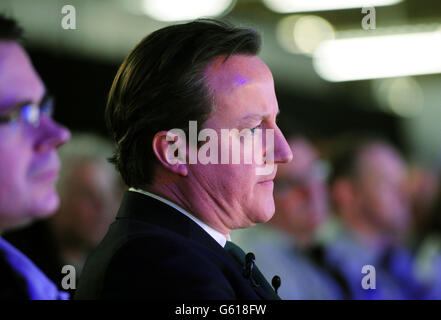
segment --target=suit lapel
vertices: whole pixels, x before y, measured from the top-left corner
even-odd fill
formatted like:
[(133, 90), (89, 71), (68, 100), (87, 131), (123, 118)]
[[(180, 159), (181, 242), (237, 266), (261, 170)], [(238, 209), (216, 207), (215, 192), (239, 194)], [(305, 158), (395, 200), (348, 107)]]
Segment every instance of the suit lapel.
[[(219, 254), (230, 260), (232, 264), (239, 264), (239, 269), (242, 270), (242, 264), (234, 258), (217, 242), (204, 230), (192, 220), (174, 208), (158, 200), (136, 192), (127, 191), (124, 196), (119, 210), (117, 215), (117, 219), (134, 219), (142, 221), (168, 229), (188, 238), (192, 239), (197, 242), (206, 245)], [(257, 295), (263, 299), (269, 300), (280, 299), (271, 288), (271, 290), (262, 286), (254, 287), (250, 284), (253, 288)], [(253, 277), (263, 277), (260, 272), (256, 275), (256, 270), (253, 270)]]

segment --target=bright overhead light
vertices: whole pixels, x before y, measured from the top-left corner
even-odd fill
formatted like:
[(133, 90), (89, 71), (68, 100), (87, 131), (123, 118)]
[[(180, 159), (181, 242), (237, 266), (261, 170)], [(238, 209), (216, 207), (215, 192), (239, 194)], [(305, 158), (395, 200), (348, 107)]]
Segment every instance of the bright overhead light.
[(330, 40), (335, 37), (335, 33), (333, 28), (331, 24), (324, 19), (320, 17), (316, 16), (304, 16), (299, 18), (294, 27), (293, 33), (295, 45), (299, 48), (301, 52), (306, 53), (313, 53), (320, 43), (326, 40)]
[(403, 1), (401, 0), (263, 0), (264, 4), (270, 9), (276, 12), (283, 13), (305, 12), (333, 10), (355, 8), (369, 7), (384, 6), (393, 5)]
[(343, 9), (375, 7), (388, 6), (396, 4), (403, 0), (263, 0), (263, 3), (270, 9), (276, 12), (282, 13), (297, 12), (321, 11), (332, 10), (336, 10)]
[(423, 89), (415, 79), (411, 77), (401, 77), (397, 78), (383, 79), (374, 81), (373, 84), (378, 84), (374, 94), (381, 108), (386, 111), (394, 113), (399, 116), (408, 118), (417, 116), (421, 114), (423, 110), (424, 100), (424, 96)]
[(313, 61), (315, 70), (322, 78), (332, 82), (368, 79), (383, 78), (414, 75), (441, 73), (441, 28), (436, 31), (393, 35), (375, 36), (360, 38), (352, 38), (326, 41), (320, 44), (315, 52)]
[(191, 20), (202, 17), (213, 17), (222, 15), (229, 9), (230, 9), (235, 1), (231, 0), (156, 0), (142, 0), (142, 9), (144, 13), (159, 21), (180, 21)]
[(290, 15), (290, 16), (282, 18), (277, 25), (276, 34), (278, 40), (281, 46), (289, 52), (296, 54), (300, 54), (311, 55), (322, 41), (335, 39), (335, 32), (333, 26), (326, 20), (318, 16), (312, 15)]

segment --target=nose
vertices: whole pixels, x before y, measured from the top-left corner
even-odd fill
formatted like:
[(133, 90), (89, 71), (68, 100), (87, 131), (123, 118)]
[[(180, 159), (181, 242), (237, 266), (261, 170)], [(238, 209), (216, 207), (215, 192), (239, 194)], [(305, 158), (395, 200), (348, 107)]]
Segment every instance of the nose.
[(59, 147), (65, 143), (70, 139), (71, 135), (69, 130), (48, 117), (43, 117), (45, 118), (41, 119), (40, 126), (36, 129), (38, 132), (36, 141), (35, 148), (37, 152), (42, 153)]
[(278, 127), (275, 131), (274, 144), (274, 162), (277, 163), (288, 163), (292, 160), (293, 156), (291, 149), (283, 134), (279, 128)]

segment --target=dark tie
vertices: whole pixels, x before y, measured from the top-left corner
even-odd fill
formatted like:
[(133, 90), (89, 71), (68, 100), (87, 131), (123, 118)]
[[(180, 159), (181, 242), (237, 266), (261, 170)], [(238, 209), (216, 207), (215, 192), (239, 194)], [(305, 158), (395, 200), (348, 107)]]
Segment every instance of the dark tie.
[[(271, 286), (257, 267), (255, 265), (252, 269), (251, 279), (250, 280), (253, 286), (259, 286), (266, 292), (276, 300), (280, 300), (280, 297), (276, 294), (274, 290)], [(246, 255), (244, 251), (238, 246), (231, 241), (227, 241), (225, 246), (225, 250), (246, 270), (245, 260), (246, 262)]]

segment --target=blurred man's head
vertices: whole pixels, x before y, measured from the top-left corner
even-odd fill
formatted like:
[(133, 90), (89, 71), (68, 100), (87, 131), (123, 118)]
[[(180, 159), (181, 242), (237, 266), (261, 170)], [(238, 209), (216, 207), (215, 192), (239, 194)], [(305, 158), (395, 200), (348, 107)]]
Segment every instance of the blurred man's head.
[(416, 236), (424, 236), (427, 231), (432, 228), (431, 223), (432, 215), (437, 196), (440, 189), (440, 180), (438, 170), (433, 168), (427, 167), (417, 163), (409, 164), (409, 192), (412, 206), (412, 225)]
[(34, 69), (28, 56), (19, 43), (20, 31), (14, 21), (0, 16), (0, 164), (0, 231), (21, 225), (35, 218), (49, 215), (57, 209), (59, 201), (54, 184), (58, 173), (59, 163), (56, 149), (68, 140), (70, 135), (68, 130), (56, 123), (51, 117), (51, 103), (44, 84)]
[(51, 222), (55, 232), (62, 245), (73, 248), (88, 250), (92, 249), (100, 242), (114, 218), (122, 196), (122, 185), (119, 176), (112, 166), (107, 162), (107, 158), (111, 156), (113, 149), (111, 144), (103, 138), (92, 134), (74, 134), (70, 142), (60, 149), (61, 169), (57, 188), (61, 201), (60, 207), (56, 214), (52, 217)]
[(407, 190), (407, 174), (406, 165), (400, 154), (389, 144), (379, 141), (365, 141), (355, 146), (337, 159), (334, 166), (332, 193), (338, 212), (344, 220), (355, 231), (369, 236), (395, 239), (403, 237), (409, 226), (410, 215), (409, 200)]
[(323, 167), (318, 158), (318, 154), (314, 146), (305, 139), (301, 137), (292, 137), (288, 141), (293, 154), (294, 160), (290, 163), (279, 166), (275, 182), (274, 195), (276, 211), (271, 223), (277, 227), (291, 234), (300, 241), (309, 242), (313, 238), (318, 227), (323, 223), (327, 216), (328, 210), (328, 200), (327, 189)]
[[(232, 164), (232, 144), (237, 142), (241, 147), (240, 155), (243, 160), (243, 137), (233, 133), (228, 138), (230, 145), (225, 147), (221, 140), (221, 129), (244, 131), (247, 136), (253, 136), (257, 128), (264, 132), (270, 129), (274, 131), (273, 148), (274, 159), (269, 160), (275, 164), (288, 161), (292, 156), (286, 141), (276, 123), (278, 108), (272, 75), (267, 66), (256, 56), (260, 48), (260, 37), (255, 30), (244, 28), (236, 28), (221, 22), (203, 20), (161, 29), (148, 36), (136, 46), (122, 64), (112, 86), (106, 111), (107, 123), (118, 146), (113, 160), (128, 186), (147, 190), (165, 195), (203, 219), (208, 224), (224, 234), (232, 229), (250, 226), (257, 222), (267, 221), (274, 214), (273, 185), (272, 181), (277, 167), (263, 176), (256, 175), (257, 162)], [(219, 164), (188, 161), (189, 150), (200, 149), (205, 143), (184, 143), (187, 154), (179, 163), (173, 162), (168, 150), (174, 142), (166, 139), (171, 129), (181, 129), (185, 134), (189, 134), (189, 121), (197, 121), (197, 129), (211, 129), (216, 136), (208, 141), (217, 143), (215, 149), (220, 156), (223, 151), (230, 152), (226, 163), (221, 164), (221, 159), (217, 158)], [(261, 161), (265, 156), (267, 142), (259, 156)]]

